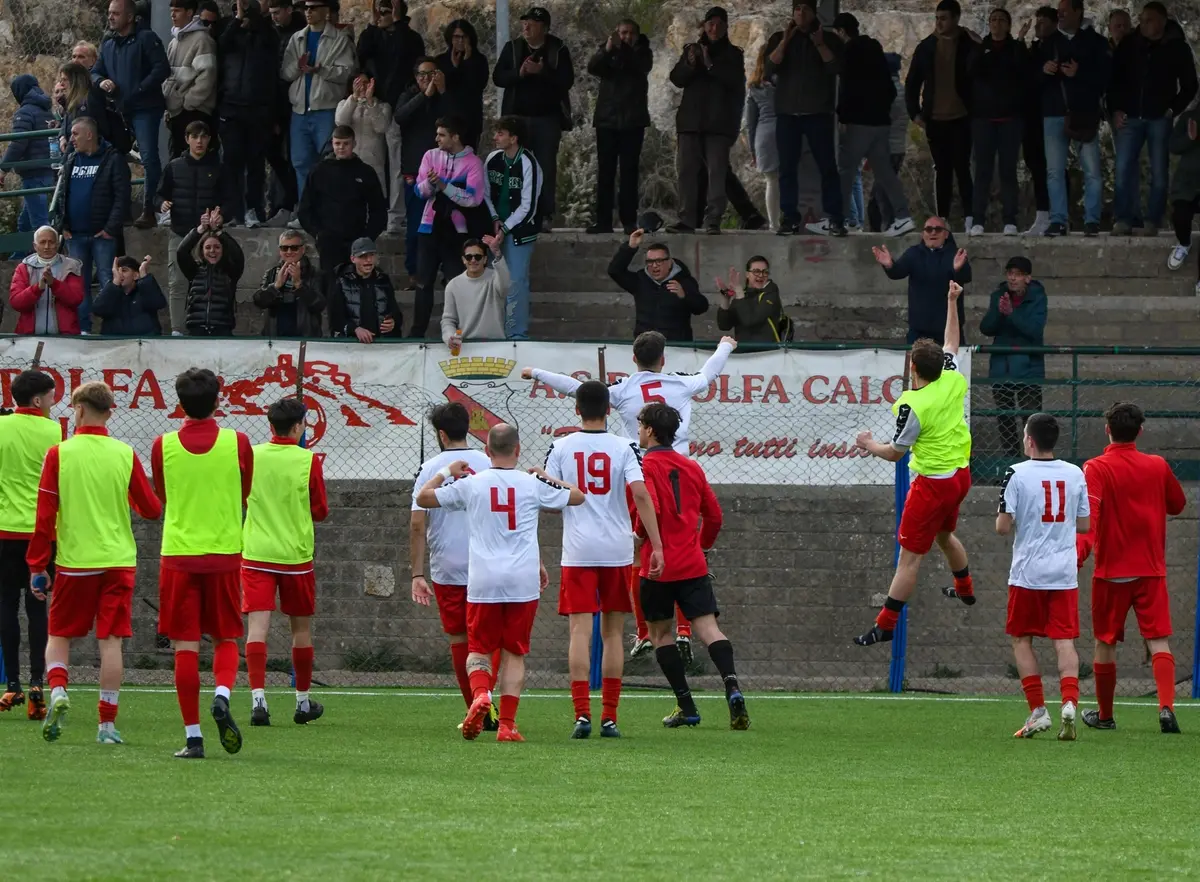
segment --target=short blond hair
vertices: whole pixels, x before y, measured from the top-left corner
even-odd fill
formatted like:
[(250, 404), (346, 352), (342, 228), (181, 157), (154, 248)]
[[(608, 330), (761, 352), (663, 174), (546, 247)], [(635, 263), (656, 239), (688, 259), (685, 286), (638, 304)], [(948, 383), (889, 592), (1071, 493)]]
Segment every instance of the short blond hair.
[(79, 386), (71, 394), (71, 406), (83, 406), (97, 413), (109, 412), (115, 408), (115, 400), (113, 391), (106, 383), (98, 381), (92, 381)]
[(72, 54), (74, 54), (75, 50), (82, 49), (94, 59), (98, 61), (98, 49), (96, 45), (86, 41), (81, 41), (72, 46)]

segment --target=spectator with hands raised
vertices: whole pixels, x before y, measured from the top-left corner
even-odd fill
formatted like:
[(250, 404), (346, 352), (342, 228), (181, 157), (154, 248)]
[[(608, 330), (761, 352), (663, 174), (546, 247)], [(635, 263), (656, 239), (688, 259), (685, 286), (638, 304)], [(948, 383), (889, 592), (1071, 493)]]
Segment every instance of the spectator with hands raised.
[(791, 323), (784, 312), (781, 295), (777, 286), (770, 278), (770, 264), (764, 256), (755, 255), (748, 260), (746, 266), (747, 275), (743, 286), (740, 273), (731, 266), (726, 281), (717, 276), (715, 281), (720, 299), (717, 312), (717, 325), (720, 330), (730, 332), (739, 343), (779, 343), (791, 338)]
[(636, 272), (630, 269), (630, 263), (642, 244), (646, 232), (640, 228), (631, 233), (627, 244), (620, 245), (609, 266), (608, 275), (619, 287), (632, 295), (635, 302), (635, 336), (645, 331), (658, 331), (669, 341), (689, 341), (694, 340), (690, 317), (707, 313), (709, 301), (700, 291), (699, 284), (682, 261), (673, 258), (666, 243), (651, 243), (647, 249), (644, 269)]
[[(946, 321), (946, 288), (951, 281), (963, 286), (973, 279), (966, 249), (958, 249), (947, 223), (943, 218), (935, 216), (927, 219), (923, 228), (921, 243), (908, 248), (897, 258), (893, 258), (885, 244), (872, 249), (876, 261), (891, 280), (908, 279), (908, 343), (926, 337), (943, 343)], [(961, 330), (964, 312), (961, 298), (958, 302), (959, 326)]]

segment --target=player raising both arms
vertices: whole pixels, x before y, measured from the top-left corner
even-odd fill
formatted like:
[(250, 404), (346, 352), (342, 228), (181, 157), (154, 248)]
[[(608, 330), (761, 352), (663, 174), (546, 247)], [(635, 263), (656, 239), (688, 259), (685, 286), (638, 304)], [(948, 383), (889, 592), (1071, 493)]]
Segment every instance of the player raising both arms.
[[(467, 708), (472, 704), (473, 696), (467, 670), (467, 593), (470, 535), (467, 512), (442, 509), (427, 511), (417, 504), (417, 498), (423, 486), (439, 471), (457, 461), (465, 461), (467, 475), (479, 473), (492, 467), (488, 455), (468, 447), (467, 438), (470, 428), (470, 415), (464, 404), (453, 402), (437, 405), (430, 411), (429, 420), (436, 432), (441, 452), (423, 464), (414, 481), (410, 521), (410, 561), (412, 569), (411, 597), (414, 602), (428, 607), (431, 598), (435, 598), (443, 630), (449, 641), (453, 669)], [(490, 688), (494, 688), (500, 657), (498, 650), (491, 659), (492, 682)], [(494, 731), (499, 721), (494, 707), (485, 724), (486, 729)], [(429, 575), (432, 580), (432, 590), (426, 576), (426, 543), (429, 548)]]
[(220, 427), (213, 417), (218, 405), (221, 384), (212, 370), (192, 368), (177, 377), (175, 387), (179, 404), (188, 417), (178, 431), (166, 433), (154, 441), (151, 457), (155, 487), (165, 507), (161, 552), (159, 630), (172, 641), (175, 654), (175, 688), (185, 727), (186, 745), (174, 755), (184, 760), (205, 758), (199, 708), (199, 648), (202, 635), (207, 633), (214, 643), (213, 666), (216, 688), (211, 708), (224, 750), (234, 754), (242, 748), (242, 736), (230, 713), (230, 696), (240, 662), (236, 640), (244, 635), (241, 589), (242, 512), (252, 488), (254, 454), (247, 435)]
[(965, 416), (965, 402), (970, 386), (960, 371), (955, 357), (959, 350), (960, 330), (956, 304), (963, 288), (952, 280), (949, 285), (944, 347), (929, 339), (917, 339), (911, 350), (911, 389), (904, 391), (893, 407), (897, 418), (895, 436), (887, 445), (873, 439), (869, 431), (858, 434), (856, 447), (889, 462), (898, 462), (911, 450), (910, 469), (917, 474), (906, 497), (898, 535), (901, 552), (887, 598), (873, 628), (853, 640), (857, 645), (866, 646), (892, 640), (899, 614), (915, 590), (921, 563), (936, 541), (945, 556), (954, 577), (954, 587), (942, 589), (946, 596), (961, 599), (967, 606), (976, 603), (966, 552), (955, 534), (960, 507), (970, 488), (971, 435)]
[[(657, 504), (657, 519), (663, 546), (664, 569), (660, 577), (652, 576), (652, 555), (642, 548), (640, 601), (659, 664), (677, 698), (677, 708), (662, 721), (667, 728), (698, 725), (701, 719), (691, 694), (682, 657), (670, 634), (673, 609), (680, 608), (704, 644), (724, 683), (732, 730), (748, 729), (750, 722), (735, 670), (732, 645), (717, 626), (718, 609), (706, 557), (722, 526), (722, 511), (700, 465), (671, 447), (680, 422), (679, 414), (666, 404), (652, 403), (644, 408), (639, 419), (639, 443), (646, 451), (643, 460), (644, 479)], [(640, 517), (636, 527), (640, 535), (647, 535), (646, 525)]]
[(1082, 471), (1076, 466), (1053, 457), (1060, 430), (1056, 419), (1047, 413), (1036, 413), (1027, 420), (1024, 433), (1024, 450), (1029, 459), (1008, 469), (1002, 485), (995, 529), (1002, 536), (1015, 531), (1009, 585), (1006, 632), (1012, 641), (1016, 665), (1031, 714), (1014, 737), (1028, 738), (1051, 727), (1051, 718), (1045, 706), (1043, 686), (1032, 642), (1033, 636), (1053, 640), (1058, 663), (1062, 701), (1059, 740), (1075, 741), (1079, 683), (1079, 663), (1074, 641), (1079, 636), (1078, 573), (1075, 533), (1086, 533), (1090, 527), (1088, 494)]
[(644, 482), (639, 445), (605, 431), (609, 407), (609, 388), (600, 381), (590, 380), (580, 385), (575, 394), (582, 430), (553, 443), (547, 455), (546, 472), (553, 478), (574, 481), (584, 495), (584, 505), (564, 509), (559, 614), (569, 617), (568, 663), (576, 722), (571, 738), (588, 738), (592, 728), (588, 673), (593, 614), (600, 613), (603, 646), (601, 737), (619, 737), (617, 711), (622, 683), (624, 614), (633, 610), (629, 591), (634, 553), (631, 518), (625, 496), (628, 488), (651, 547), (650, 578), (662, 576), (662, 550), (653, 501)]
[(271, 442), (253, 447), (253, 482), (247, 502), (243, 536), (243, 560), (242, 565), (243, 611), (248, 614), (248, 634), (244, 650), (252, 697), (251, 726), (270, 726), (270, 716), (265, 691), (268, 631), (278, 595), (280, 610), (289, 617), (292, 636), (292, 656), (296, 693), (295, 724), (306, 724), (323, 716), (323, 705), (309, 698), (314, 658), (310, 620), (315, 611), (314, 523), (324, 520), (329, 512), (320, 460), (299, 444), (305, 428), (305, 406), (299, 399), (289, 398), (272, 403), (266, 414), (272, 430)]
[(47, 451), (39, 487), (36, 527), (27, 551), (32, 593), (42, 601), (50, 591), (48, 570), (52, 552), (56, 560), (47, 644), (48, 684), (51, 688), (50, 707), (42, 728), (43, 737), (50, 742), (58, 740), (70, 706), (67, 690), (71, 642), (94, 630), (100, 654), (98, 743), (120, 744), (123, 740), (115, 727), (123, 672), (122, 640), (132, 636), (131, 618), (138, 552), (131, 526), (130, 505), (145, 519), (158, 519), (163, 509), (132, 447), (108, 436), (106, 426), (115, 404), (112, 391), (105, 383), (88, 382), (75, 389), (70, 398), (76, 425), (74, 436)]
[(1092, 622), (1095, 641), (1094, 669), (1098, 710), (1089, 709), (1083, 713), (1084, 722), (1091, 728), (1114, 729), (1113, 704), (1116, 682), (1116, 644), (1124, 640), (1124, 624), (1131, 606), (1134, 610), (1141, 635), (1148, 643), (1158, 700), (1161, 733), (1180, 733), (1174, 712), (1175, 662), (1168, 643), (1172, 630), (1166, 578), (1166, 517), (1180, 515), (1186, 504), (1186, 495), (1165, 459), (1139, 452), (1135, 446), (1145, 419), (1142, 409), (1133, 403), (1115, 403), (1105, 414), (1110, 443), (1101, 455), (1084, 464), (1092, 515), (1090, 533), (1079, 541), (1079, 564), (1094, 550), (1096, 558), (1092, 594)]
[(489, 658), (498, 649), (503, 650), (498, 685), (501, 696), (497, 741), (524, 741), (514, 722), (525, 675), (525, 659), (540, 595), (548, 582), (538, 546), (538, 520), (541, 509), (556, 510), (583, 503), (584, 495), (578, 488), (548, 477), (541, 469), (531, 469), (532, 475), (516, 470), (521, 448), (516, 427), (501, 423), (490, 428), (486, 450), (491, 466), (466, 480), (468, 465), (462, 459), (440, 469), (418, 492), (417, 503), (424, 509), (466, 510), (470, 540), (467, 595), (468, 675), (474, 697), (462, 725), (462, 737), (473, 741), (481, 731), (491, 707)]

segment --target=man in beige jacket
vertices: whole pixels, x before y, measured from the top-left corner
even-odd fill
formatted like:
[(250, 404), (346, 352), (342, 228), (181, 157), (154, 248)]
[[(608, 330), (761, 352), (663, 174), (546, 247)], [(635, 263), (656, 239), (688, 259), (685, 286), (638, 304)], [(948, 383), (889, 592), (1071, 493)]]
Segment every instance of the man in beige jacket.
[(218, 150), (215, 110), (218, 96), (218, 69), (216, 44), (205, 23), (198, 16), (198, 0), (171, 0), (172, 39), (167, 49), (167, 56), (171, 71), (162, 86), (166, 109), (170, 156), (174, 158), (187, 150), (186, 129), (192, 121), (203, 121), (213, 136), (210, 150)]

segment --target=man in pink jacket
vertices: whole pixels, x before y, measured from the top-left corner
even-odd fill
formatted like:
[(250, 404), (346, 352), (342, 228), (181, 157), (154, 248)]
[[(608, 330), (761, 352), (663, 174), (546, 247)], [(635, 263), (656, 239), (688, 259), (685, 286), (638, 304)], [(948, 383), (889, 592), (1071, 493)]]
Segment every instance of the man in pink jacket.
[(424, 338), (432, 313), (434, 298), (434, 284), (440, 270), (448, 279), (460, 274), (462, 245), (470, 237), (478, 238), (493, 231), (490, 215), (483, 203), (487, 184), (483, 162), (462, 140), (466, 125), (459, 117), (449, 116), (437, 120), (437, 148), (427, 151), (422, 159), (416, 181), (417, 190), (425, 204), (418, 231), (416, 293), (411, 337)]

